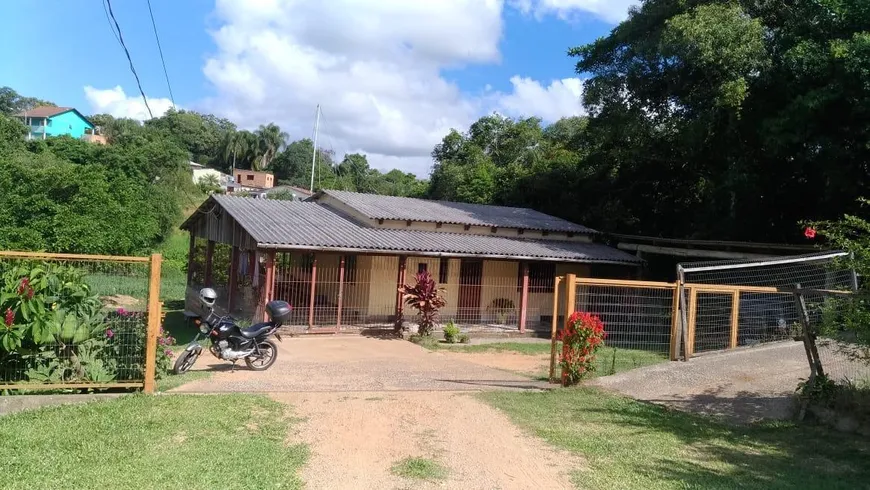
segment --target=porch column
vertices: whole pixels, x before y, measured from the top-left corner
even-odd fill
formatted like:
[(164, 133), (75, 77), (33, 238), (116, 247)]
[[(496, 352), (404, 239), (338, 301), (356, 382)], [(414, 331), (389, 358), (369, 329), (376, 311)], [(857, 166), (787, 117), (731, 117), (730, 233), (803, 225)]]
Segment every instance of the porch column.
[(249, 265), (248, 263), (248, 273), (250, 277), (251, 282), (252, 286), (254, 283), (254, 279), (257, 257), (258, 251), (255, 249), (247, 251)]
[(215, 242), (211, 240), (208, 240), (206, 249), (205, 266), (205, 287), (212, 287), (213, 271), (213, 257)]
[(260, 287), (260, 292), (258, 306), (254, 317), (260, 321), (265, 321), (266, 317), (265, 310), (266, 305), (272, 298), (275, 276), (274, 272), (275, 266), (275, 252), (273, 251), (266, 252), (265, 273), (264, 283)]
[(526, 328), (529, 285), (529, 266), (527, 262), (521, 263), (522, 271), (522, 284), (520, 304), (519, 325), (519, 329), (520, 333), (525, 333)]
[(228, 286), (228, 309), (230, 313), (233, 311), (235, 304), (236, 292), (238, 281), (239, 257), (240, 252), (238, 247), (232, 246), (231, 255)]
[(316, 284), (317, 266), (317, 262), (316, 255), (313, 256), (312, 264), (310, 289), (309, 308), (308, 319), (309, 329), (314, 327), (314, 323), (315, 302), (316, 296)]
[(340, 258), (339, 277), (339, 286), (337, 304), (337, 312), (336, 333), (340, 330), (341, 325), (343, 292), (345, 273), (345, 257), (343, 254)]
[(276, 254), (274, 250), (272, 250), (267, 253), (265, 267), (265, 282), (264, 286), (266, 289), (266, 301), (267, 303), (274, 298), (275, 281), (276, 277), (275, 272), (275, 258)]
[(190, 234), (188, 259), (187, 272), (187, 285), (188, 287), (192, 286), (192, 281), (194, 270), (194, 263), (195, 251), (196, 237), (192, 231)]
[(400, 256), (399, 261), (397, 275), (396, 293), (395, 314), (395, 327), (398, 329), (402, 327), (403, 323), (403, 307), (404, 305), (402, 293), (398, 291), (405, 283), (407, 256)]

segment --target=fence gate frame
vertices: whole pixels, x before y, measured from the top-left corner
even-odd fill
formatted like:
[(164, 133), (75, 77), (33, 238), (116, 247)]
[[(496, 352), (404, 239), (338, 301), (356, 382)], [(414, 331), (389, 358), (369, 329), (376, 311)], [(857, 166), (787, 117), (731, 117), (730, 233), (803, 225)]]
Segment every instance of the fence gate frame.
[[(673, 283), (665, 282), (590, 278), (568, 274), (555, 277), (551, 332), (550, 382), (556, 382), (556, 367), (558, 356), (556, 345), (559, 331), (558, 322), (560, 306), (564, 307), (564, 317), (562, 329), (566, 327), (570, 316), (576, 309), (576, 286), (596, 286), (644, 289), (671, 290), (673, 295), (671, 310), (671, 324), (669, 344), (669, 360), (674, 361), (687, 361), (695, 356), (695, 339), (698, 311), (698, 294), (716, 294), (730, 297), (731, 304), (728, 323), (729, 331), (727, 347), (719, 350), (732, 350), (738, 348), (740, 308), (740, 297), (741, 293), (784, 294), (800, 295), (803, 291), (835, 296), (852, 294), (851, 292), (835, 290), (756, 286), (743, 286), (716, 284), (686, 283), (679, 280)], [(565, 283), (565, 296), (560, 304), (560, 283)]]
[(136, 263), (148, 265), (148, 289), (146, 337), (144, 359), (143, 381), (130, 382), (86, 383), (0, 383), (0, 390), (26, 390), (37, 391), (63, 389), (99, 389), (122, 388), (140, 388), (144, 393), (153, 394), (156, 389), (156, 364), (157, 342), (162, 321), (162, 304), (160, 300), (160, 291), (162, 254), (153, 254), (148, 257), (95, 255), (14, 251), (0, 251), (0, 259), (39, 260), (73, 260), (114, 263)]

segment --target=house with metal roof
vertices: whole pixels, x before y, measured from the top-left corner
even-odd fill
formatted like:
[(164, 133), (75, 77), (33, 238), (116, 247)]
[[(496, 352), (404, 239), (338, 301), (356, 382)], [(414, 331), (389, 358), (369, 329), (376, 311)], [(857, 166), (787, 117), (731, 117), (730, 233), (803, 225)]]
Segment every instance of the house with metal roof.
[(317, 193), (305, 201), (274, 200), (222, 195), (211, 196), (181, 226), (190, 233), (188, 280), (188, 309), (195, 309), (197, 289), (207, 285), (218, 290), (221, 307), (235, 315), (260, 317), (266, 302), (274, 298), (288, 301), (294, 308), (293, 326), (309, 331), (380, 327), (391, 328), (404, 319), (413, 326), (412, 318), (405, 315), (398, 285), (412, 282), (415, 274), (428, 271), (444, 290), (447, 306), (441, 310), (441, 321), (452, 320), (466, 330), (482, 329), (503, 332), (549, 329), (556, 276), (571, 273), (586, 277), (632, 277), (641, 263), (638, 257), (597, 242), (598, 231), (529, 209), (428, 200), (328, 190)]
[(29, 128), (27, 139), (45, 139), (46, 137), (68, 135), (74, 138), (91, 140), (96, 142), (105, 143), (105, 139), (96, 139), (95, 127), (87, 118), (74, 108), (68, 107), (40, 106), (17, 114), (18, 118)]

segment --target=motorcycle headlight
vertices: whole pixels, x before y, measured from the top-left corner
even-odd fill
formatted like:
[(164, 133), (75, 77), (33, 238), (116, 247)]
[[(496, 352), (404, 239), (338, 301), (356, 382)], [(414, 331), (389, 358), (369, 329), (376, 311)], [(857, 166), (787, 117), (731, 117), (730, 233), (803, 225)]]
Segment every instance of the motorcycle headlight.
[(208, 332), (208, 328), (206, 324), (202, 323), (201, 323), (199, 327), (200, 332), (204, 334), (205, 334)]

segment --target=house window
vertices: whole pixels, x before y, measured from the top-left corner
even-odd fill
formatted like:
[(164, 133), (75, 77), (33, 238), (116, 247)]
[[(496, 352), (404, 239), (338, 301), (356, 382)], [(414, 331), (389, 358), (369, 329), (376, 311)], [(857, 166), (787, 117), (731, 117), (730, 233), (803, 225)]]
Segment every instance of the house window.
[(449, 275), (449, 259), (441, 258), (439, 265), (439, 282), (443, 284), (447, 283)]
[[(552, 293), (554, 290), (556, 270), (555, 263), (539, 262), (535, 263), (529, 263), (529, 293)], [(518, 291), (522, 291), (523, 273), (523, 266), (521, 263), (518, 269), (518, 278), (517, 287)]]
[(241, 174), (238, 174), (237, 177), (237, 182), (241, 182), (242, 178)]
[(427, 272), (428, 268), (428, 267), (427, 263), (422, 263), (422, 262), (418, 264), (418, 268), (417, 273), (419, 274), (425, 272)]
[(246, 178), (246, 180), (251, 181), (255, 180), (254, 179), (254, 175), (247, 175)]

